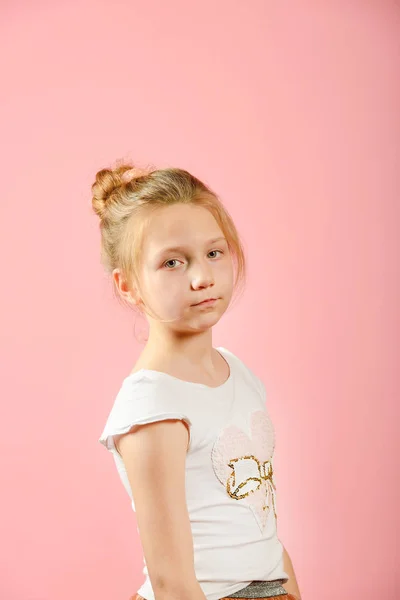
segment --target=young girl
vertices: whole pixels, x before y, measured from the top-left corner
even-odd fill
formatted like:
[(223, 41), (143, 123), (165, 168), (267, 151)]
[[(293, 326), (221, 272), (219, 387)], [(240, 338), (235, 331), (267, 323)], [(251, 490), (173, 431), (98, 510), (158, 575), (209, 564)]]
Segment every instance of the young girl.
[(92, 190), (93, 209), (100, 218), (102, 262), (112, 278), (118, 297), (141, 311), (149, 322), (149, 338), (131, 373), (124, 378), (99, 441), (112, 453), (120, 478), (131, 500), (143, 549), (145, 581), (130, 600), (217, 600), (223, 598), (274, 598), (278, 600), (301, 599), (290, 558), (277, 536), (276, 492), (273, 474), (274, 429), (266, 408), (266, 392), (262, 382), (239, 357), (224, 347), (213, 348), (212, 328), (227, 310), (235, 290), (245, 277), (245, 262), (242, 245), (232, 219), (214, 192), (187, 171), (175, 168), (159, 169), (141, 169), (122, 164), (112, 169), (98, 171)]

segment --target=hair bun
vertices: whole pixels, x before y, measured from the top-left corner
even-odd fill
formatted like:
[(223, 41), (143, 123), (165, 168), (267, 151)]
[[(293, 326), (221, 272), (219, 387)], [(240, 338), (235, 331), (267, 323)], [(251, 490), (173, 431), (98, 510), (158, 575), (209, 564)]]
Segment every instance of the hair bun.
[(133, 180), (143, 175), (147, 174), (147, 171), (128, 164), (124, 164), (114, 169), (105, 168), (97, 172), (94, 184), (92, 186), (92, 205), (94, 212), (98, 215), (100, 219), (104, 218), (110, 200), (114, 192), (123, 185), (133, 182)]

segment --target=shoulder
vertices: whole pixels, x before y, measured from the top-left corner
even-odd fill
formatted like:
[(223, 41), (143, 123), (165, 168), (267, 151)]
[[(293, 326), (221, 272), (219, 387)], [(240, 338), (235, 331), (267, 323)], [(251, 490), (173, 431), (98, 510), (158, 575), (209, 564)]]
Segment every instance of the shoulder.
[(160, 374), (156, 372), (139, 371), (133, 374), (129, 375), (124, 379), (116, 396), (110, 414), (110, 418), (114, 414), (119, 414), (128, 411), (132, 415), (138, 413), (147, 413), (153, 411), (156, 407), (160, 409), (165, 406), (173, 404), (174, 395), (171, 389), (170, 382)]
[(160, 376), (160, 374), (155, 371), (141, 369), (132, 373), (131, 373), (126, 377), (122, 381), (116, 400), (121, 399), (146, 397), (157, 393), (163, 388)]
[(183, 396), (174, 392), (169, 381), (160, 377), (155, 373), (136, 373), (132, 376), (128, 376), (124, 379), (110, 411), (102, 434), (99, 441), (109, 448), (113, 449), (112, 437), (128, 432), (133, 425), (147, 424), (157, 420), (176, 419), (185, 419), (190, 426), (192, 422), (187, 412), (187, 405)]
[(265, 395), (265, 388), (264, 384), (260, 378), (256, 374), (253, 369), (249, 367), (239, 355), (223, 347), (219, 347), (218, 350), (222, 350), (226, 354), (228, 358), (231, 362), (241, 374), (247, 384), (254, 388), (264, 397)]

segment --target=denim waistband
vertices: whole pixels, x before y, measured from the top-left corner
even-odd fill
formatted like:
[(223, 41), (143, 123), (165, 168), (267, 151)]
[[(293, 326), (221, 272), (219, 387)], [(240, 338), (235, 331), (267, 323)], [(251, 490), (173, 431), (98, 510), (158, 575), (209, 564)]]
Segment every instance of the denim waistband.
[(286, 589), (282, 587), (282, 583), (286, 583), (287, 579), (279, 579), (268, 581), (256, 580), (240, 590), (225, 597), (230, 598), (265, 598), (288, 594)]

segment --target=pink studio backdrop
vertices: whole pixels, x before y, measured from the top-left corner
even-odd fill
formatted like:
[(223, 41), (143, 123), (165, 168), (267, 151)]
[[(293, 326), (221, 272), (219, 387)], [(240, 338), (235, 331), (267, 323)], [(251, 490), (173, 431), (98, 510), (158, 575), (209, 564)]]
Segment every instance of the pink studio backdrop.
[[(190, 169), (219, 192), (239, 227), (250, 263), (247, 291), (215, 328), (213, 344), (229, 347), (263, 378), (268, 390), (268, 406), (277, 431), (276, 476), (279, 511), (279, 536), (292, 558), (304, 600), (397, 598), (400, 593), (399, 557), (396, 551), (399, 517), (398, 353), (399, 323), (400, 19), (399, 3), (389, 0), (271, 2), (267, 0), (244, 2), (67, 1), (30, 3), (19, 1), (1, 4), (2, 74), (2, 179), (1, 242), (2, 247), (1, 340), (2, 388), (0, 597), (5, 600), (126, 600), (142, 583), (142, 554), (135, 518), (110, 456), (97, 441), (122, 378), (130, 371), (142, 347), (134, 338), (134, 316), (119, 307), (100, 265), (98, 223), (90, 208), (90, 187), (96, 171), (120, 157)], [(143, 330), (140, 320), (135, 328), (138, 338)]]

